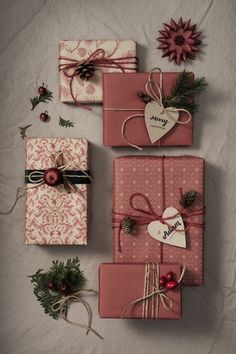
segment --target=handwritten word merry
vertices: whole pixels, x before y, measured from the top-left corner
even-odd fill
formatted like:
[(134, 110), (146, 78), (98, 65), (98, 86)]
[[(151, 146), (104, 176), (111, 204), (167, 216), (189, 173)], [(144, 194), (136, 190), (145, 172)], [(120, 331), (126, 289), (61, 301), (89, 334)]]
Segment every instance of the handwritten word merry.
[(163, 123), (162, 126), (165, 127), (168, 122), (168, 120), (166, 119), (161, 118), (156, 116), (152, 116), (151, 115), (150, 120), (152, 120)]

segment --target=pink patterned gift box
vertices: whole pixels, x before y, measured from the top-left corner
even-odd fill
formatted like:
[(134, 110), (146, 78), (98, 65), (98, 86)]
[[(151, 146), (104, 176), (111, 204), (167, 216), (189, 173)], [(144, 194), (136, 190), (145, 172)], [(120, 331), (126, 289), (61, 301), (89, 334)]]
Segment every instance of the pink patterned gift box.
[[(204, 159), (192, 156), (168, 157), (142, 156), (127, 156), (114, 159), (113, 182), (113, 215), (114, 261), (120, 263), (143, 263), (147, 262), (174, 263), (186, 266), (186, 270), (183, 280), (183, 285), (201, 285), (203, 282), (203, 247), (204, 225)], [(150, 236), (148, 229), (148, 225), (151, 221), (145, 222), (145, 219), (151, 215), (145, 213), (153, 209), (154, 219), (159, 220), (166, 208), (171, 207), (176, 208), (178, 212), (182, 210), (180, 204), (181, 192), (185, 193), (191, 190), (195, 190), (198, 194), (197, 202), (190, 208), (191, 217), (183, 218), (186, 230), (186, 248), (177, 247), (169, 244), (164, 243)], [(128, 217), (132, 217), (137, 215), (138, 224), (133, 235), (125, 231), (127, 230), (121, 228), (121, 221)], [(135, 209), (131, 206), (135, 204)], [(198, 213), (198, 210), (203, 211)]]
[[(60, 244), (73, 245), (71, 244), (83, 245), (87, 244), (87, 190), (88, 186), (82, 182), (82, 184), (77, 184), (78, 192), (67, 193), (63, 185), (55, 187), (51, 187), (44, 183), (33, 188), (26, 189), (26, 244), (34, 244), (47, 245)], [(48, 138), (28, 138), (26, 144), (26, 170), (47, 170), (48, 168), (55, 167), (51, 158), (52, 155), (61, 151), (65, 160), (68, 165), (68, 170), (81, 171), (88, 171), (88, 142), (86, 139)], [(32, 183), (27, 183), (25, 187), (33, 187)]]
[[(60, 40), (60, 64), (69, 64), (76, 60), (78, 64), (85, 62), (95, 51), (100, 50), (104, 51), (105, 58), (117, 61), (117, 58), (122, 64), (122, 60), (126, 62), (134, 62), (130, 59), (124, 60), (128, 57), (136, 57), (136, 42), (132, 40), (81, 40), (77, 41), (69, 40)], [(113, 62), (112, 67), (108, 67), (109, 65), (101, 67), (95, 65), (95, 73), (88, 81), (84, 80), (81, 80), (79, 76), (75, 76), (71, 84), (71, 77), (67, 77), (62, 69), (60, 72), (60, 98), (61, 102), (75, 103), (75, 101), (71, 94), (71, 89), (77, 101), (81, 103), (100, 103), (103, 101), (102, 80), (102, 72), (122, 72), (120, 68), (115, 64)], [(124, 72), (132, 72), (137, 70), (136, 64), (120, 65), (127, 68)], [(74, 72), (72, 68), (72, 71), (68, 71), (69, 75)], [(72, 86), (70, 90), (70, 85)]]

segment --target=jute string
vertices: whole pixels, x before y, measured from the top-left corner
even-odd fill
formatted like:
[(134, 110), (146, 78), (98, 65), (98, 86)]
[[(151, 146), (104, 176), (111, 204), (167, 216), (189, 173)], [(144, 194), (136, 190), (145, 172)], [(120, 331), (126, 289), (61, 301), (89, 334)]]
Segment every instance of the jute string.
[[(128, 309), (135, 306), (140, 303), (142, 303), (142, 319), (152, 318), (159, 319), (159, 301), (166, 310), (170, 311), (173, 305), (171, 298), (167, 294), (169, 289), (163, 288), (159, 288), (159, 274), (160, 272), (158, 263), (145, 263), (145, 270), (144, 285), (143, 296), (132, 301), (125, 306), (120, 317), (123, 319)], [(182, 269), (180, 276), (178, 280), (178, 285), (180, 284), (183, 278), (185, 271), (185, 265)]]
[[(21, 186), (17, 187), (15, 199), (12, 205), (6, 210), (0, 211), (0, 215), (5, 215), (10, 214), (13, 210), (18, 200), (22, 197), (23, 197), (26, 190), (37, 188), (45, 183), (43, 178), (44, 172), (42, 171), (32, 171), (29, 175), (25, 176), (28, 177), (29, 181), (35, 185), (31, 186)], [(67, 193), (71, 193), (72, 192), (76, 193), (78, 190), (77, 186), (72, 184), (69, 180), (68, 177), (76, 177), (76, 175), (68, 175), (66, 174), (66, 170), (68, 170), (71, 165), (71, 162), (70, 162), (66, 164), (64, 162), (64, 158), (63, 153), (60, 151), (55, 154), (51, 154), (51, 158), (56, 168), (57, 168), (61, 171), (63, 179), (63, 185)], [(84, 170), (80, 170), (84, 173), (79, 177), (82, 178), (89, 178), (92, 182), (92, 177)], [(19, 191), (23, 191), (22, 195)], [(35, 183), (35, 179), (36, 177), (36, 181)]]
[[(145, 85), (145, 89), (147, 94), (152, 98), (152, 100), (157, 102), (161, 108), (161, 114), (167, 114), (168, 118), (178, 124), (183, 125), (188, 124), (192, 117), (189, 111), (184, 109), (180, 108), (169, 107), (165, 108), (163, 102), (163, 76), (162, 72), (160, 68), (153, 68), (149, 74), (148, 79)], [(121, 129), (121, 133), (124, 140), (126, 144), (139, 150), (144, 150), (137, 145), (133, 144), (127, 139), (125, 129), (128, 122), (135, 118), (145, 118), (144, 113), (145, 109), (125, 108), (110, 108), (104, 107), (103, 110), (106, 111), (126, 111), (141, 112), (139, 113), (130, 115), (123, 121)], [(175, 118), (175, 117), (171, 114), (175, 112), (184, 112), (188, 115), (188, 119), (184, 121)], [(152, 78), (152, 73), (157, 70), (160, 72), (160, 81), (159, 86)], [(161, 139), (159, 139), (159, 144), (161, 147)]]
[[(86, 329), (86, 334), (89, 334), (90, 331), (101, 339), (103, 339), (103, 337), (95, 330), (91, 327), (92, 321), (92, 312), (89, 304), (81, 297), (89, 293), (97, 293), (95, 290), (91, 289), (83, 289), (71, 295), (66, 296), (64, 297), (60, 300), (56, 302), (51, 306), (51, 310), (54, 312), (60, 312), (60, 317), (68, 323), (75, 326), (85, 329)], [(83, 305), (87, 312), (88, 318), (88, 323), (86, 324), (69, 320), (67, 316), (67, 312), (65, 308), (67, 309), (68, 301), (71, 301), (70, 300), (81, 303)]]

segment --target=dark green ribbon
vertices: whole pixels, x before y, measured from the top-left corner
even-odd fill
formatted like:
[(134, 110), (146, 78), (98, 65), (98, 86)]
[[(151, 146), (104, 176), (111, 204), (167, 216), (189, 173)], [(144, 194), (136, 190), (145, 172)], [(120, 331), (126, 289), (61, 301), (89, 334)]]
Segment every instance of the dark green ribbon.
[[(86, 176), (86, 174), (90, 176), (90, 171), (88, 170), (85, 171), (85, 173), (81, 170), (76, 170), (78, 171), (72, 170), (67, 170), (62, 172), (66, 173), (65, 174), (70, 183), (75, 184), (90, 184), (91, 182), (90, 178)], [(29, 175), (33, 172), (43, 172), (43, 173), (47, 170), (25, 170), (25, 183), (28, 184), (37, 184), (38, 182), (39, 177), (37, 176), (31, 175), (31, 181), (29, 181)], [(62, 182), (63, 184), (63, 180), (62, 178)]]

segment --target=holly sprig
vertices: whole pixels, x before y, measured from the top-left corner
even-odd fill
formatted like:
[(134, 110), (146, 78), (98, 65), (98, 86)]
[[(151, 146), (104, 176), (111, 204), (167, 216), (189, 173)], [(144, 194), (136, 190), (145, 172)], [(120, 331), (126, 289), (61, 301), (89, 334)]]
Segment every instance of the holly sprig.
[(41, 95), (39, 95), (33, 98), (30, 98), (30, 99), (32, 106), (31, 111), (34, 110), (34, 109), (38, 104), (42, 102), (47, 103), (52, 100), (53, 96), (53, 94), (50, 90), (46, 89), (45, 88), (45, 93)]
[[(29, 277), (34, 287), (33, 291), (37, 299), (40, 303), (44, 310), (44, 312), (55, 319), (58, 319), (60, 315), (60, 310), (54, 312), (52, 309), (53, 304), (59, 301), (65, 296), (70, 295), (80, 290), (83, 285), (85, 281), (84, 273), (80, 269), (80, 262), (77, 256), (73, 259), (68, 259), (66, 263), (57, 260), (53, 261), (51, 266), (48, 272), (46, 272), (42, 269), (40, 269), (34, 274)], [(66, 303), (62, 307), (62, 313), (66, 312)]]

